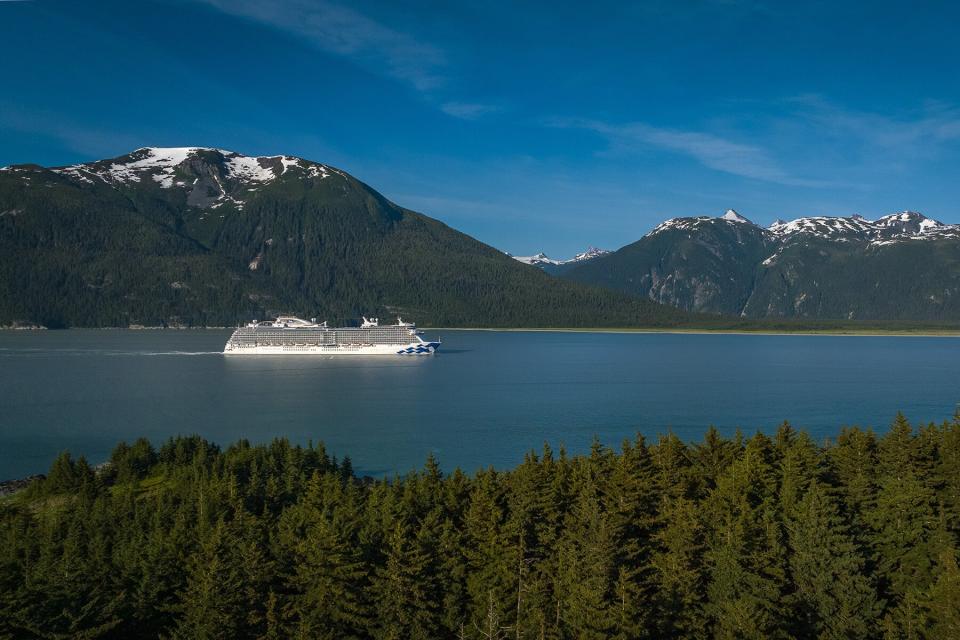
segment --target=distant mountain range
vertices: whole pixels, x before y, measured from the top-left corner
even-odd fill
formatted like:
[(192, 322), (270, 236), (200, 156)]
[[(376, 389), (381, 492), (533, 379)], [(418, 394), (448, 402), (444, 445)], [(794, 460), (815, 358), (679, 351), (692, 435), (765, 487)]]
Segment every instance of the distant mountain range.
[(586, 251), (577, 254), (572, 258), (565, 260), (560, 260), (552, 259), (542, 252), (532, 256), (512, 256), (516, 260), (525, 264), (536, 265), (548, 273), (555, 275), (562, 274), (577, 265), (612, 252), (590, 246)]
[(577, 265), (560, 274), (566, 279), (604, 287), (692, 311), (756, 318), (805, 318), (869, 320), (960, 321), (960, 225), (948, 225), (910, 211), (888, 215), (873, 221), (860, 217), (806, 217), (761, 228), (730, 209), (720, 217), (686, 217), (667, 220), (638, 241), (609, 254)]
[(192, 148), (143, 148), (117, 158), (56, 168), (22, 165), (0, 168), (0, 326), (39, 324), (46, 326), (226, 325), (285, 312), (340, 321), (366, 314), (401, 314), (427, 326), (674, 326), (706, 321), (688, 312), (750, 318), (950, 322), (960, 321), (960, 225), (946, 225), (910, 211), (877, 219), (812, 217), (760, 227), (731, 210), (718, 217), (675, 218), (662, 223), (638, 241), (613, 253), (593, 248), (566, 261), (542, 255), (513, 258), (424, 215), (400, 207), (338, 168), (290, 156), (252, 157), (218, 149)]
[(645, 299), (549, 276), (431, 218), (398, 206), (355, 178), (331, 166), (289, 156), (251, 157), (224, 150), (195, 148), (143, 148), (117, 158), (56, 168), (22, 165), (0, 168), (0, 326), (32, 323), (47, 326), (226, 325), (287, 312), (339, 322), (367, 313), (386, 317), (398, 313), (425, 326), (615, 326), (670, 325), (687, 320), (690, 315)]

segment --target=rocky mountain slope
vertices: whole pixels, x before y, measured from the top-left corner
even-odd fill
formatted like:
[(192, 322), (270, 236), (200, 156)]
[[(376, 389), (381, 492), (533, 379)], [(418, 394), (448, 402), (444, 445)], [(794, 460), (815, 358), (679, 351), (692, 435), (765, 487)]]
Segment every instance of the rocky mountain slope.
[(807, 217), (762, 228), (731, 210), (722, 216), (674, 218), (659, 225), (640, 240), (613, 253), (570, 269), (563, 277), (583, 283), (595, 284), (689, 310), (756, 318), (802, 318), (880, 320), (953, 321), (960, 319), (960, 225), (947, 225), (914, 212), (895, 213), (872, 221), (861, 217)]
[(0, 326), (34, 322), (45, 326), (226, 325), (283, 312), (340, 321), (366, 313), (388, 317), (395, 312), (423, 324), (454, 326), (628, 326), (678, 322), (684, 314), (643, 299), (553, 278), (430, 218), (398, 206), (358, 180), (333, 167), (289, 156), (250, 157), (224, 150), (197, 148), (143, 148), (118, 158), (51, 169), (29, 164), (0, 168)]

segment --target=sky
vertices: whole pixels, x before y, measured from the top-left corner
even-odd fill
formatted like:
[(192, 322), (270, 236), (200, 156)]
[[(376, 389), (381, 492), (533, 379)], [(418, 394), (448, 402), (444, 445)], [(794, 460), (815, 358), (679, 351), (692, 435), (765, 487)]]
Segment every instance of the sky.
[(253, 155), (296, 155), (342, 168), (402, 206), (421, 211), (504, 251), (523, 256), (541, 251), (563, 259), (591, 245), (613, 249), (637, 240), (662, 220), (675, 216), (720, 215), (730, 207), (759, 224), (810, 215), (862, 215), (871, 218), (910, 208), (947, 223), (960, 223), (960, 54), (955, 31), (960, 7), (946, 3), (725, 0), (651, 0), (643, 3), (482, 1), (177, 0), (122, 2), (0, 1), (0, 165), (29, 162), (52, 166), (121, 155), (141, 146), (211, 146)]

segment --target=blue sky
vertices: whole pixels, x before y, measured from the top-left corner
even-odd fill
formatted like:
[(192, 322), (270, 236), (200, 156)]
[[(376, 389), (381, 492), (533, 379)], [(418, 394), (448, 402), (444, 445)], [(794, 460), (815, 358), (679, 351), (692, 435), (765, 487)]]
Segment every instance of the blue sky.
[(759, 223), (805, 215), (879, 215), (911, 208), (946, 222), (960, 222), (960, 85), (955, 29), (960, 10), (947, 3), (769, 2), (743, 0), (562, 3), (488, 2), (336, 2), (324, 0), (142, 0), (117, 2), (0, 1), (0, 70), (0, 165), (25, 162), (55, 165), (119, 155), (139, 146), (217, 146), (248, 154), (294, 154), (343, 168), (402, 205), (422, 211), (505, 251), (569, 256), (590, 244), (613, 249), (633, 241), (668, 216), (719, 214), (730, 207)]

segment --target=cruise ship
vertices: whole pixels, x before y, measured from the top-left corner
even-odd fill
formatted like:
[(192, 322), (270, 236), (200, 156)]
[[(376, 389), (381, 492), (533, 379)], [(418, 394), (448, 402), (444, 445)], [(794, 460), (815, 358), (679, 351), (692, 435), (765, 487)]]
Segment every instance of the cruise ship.
[(325, 321), (318, 324), (314, 318), (310, 321), (290, 316), (281, 316), (273, 321), (259, 322), (255, 321), (235, 330), (225, 345), (224, 354), (235, 355), (423, 355), (433, 354), (440, 347), (440, 341), (425, 341), (413, 323), (404, 322), (398, 316), (397, 324), (380, 326), (378, 318), (364, 318), (361, 327), (330, 328)]

